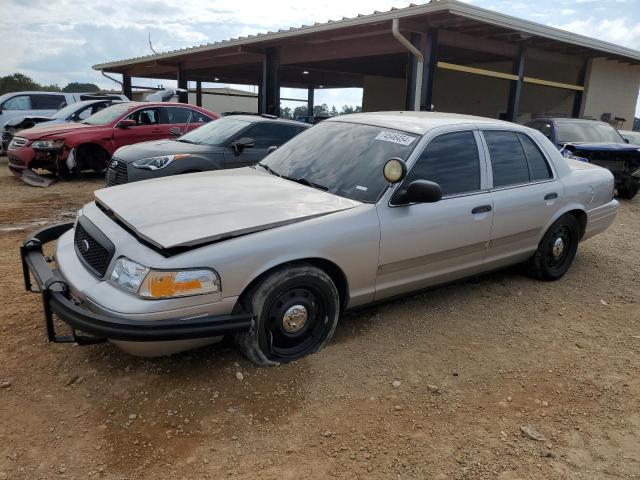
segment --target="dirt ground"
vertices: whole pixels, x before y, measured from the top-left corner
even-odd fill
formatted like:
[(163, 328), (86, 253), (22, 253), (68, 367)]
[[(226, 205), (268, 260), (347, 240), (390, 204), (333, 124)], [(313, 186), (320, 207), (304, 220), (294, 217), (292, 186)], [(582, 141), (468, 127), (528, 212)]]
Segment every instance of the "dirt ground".
[[(623, 203), (617, 221), (608, 232), (582, 245), (571, 271), (557, 283), (541, 283), (522, 276), (514, 268), (343, 316), (331, 345), (321, 352), (296, 363), (273, 368), (256, 368), (231, 347), (221, 344), (173, 357), (147, 360), (128, 356), (109, 344), (87, 347), (49, 344), (45, 341), (39, 297), (23, 292), (18, 246), (35, 221), (54, 221), (78, 209), (102, 183), (99, 179), (59, 183), (46, 190), (25, 186), (8, 174), (5, 157), (0, 162), (0, 479), (220, 479), (381, 478), (466, 479), (640, 479), (640, 198)], [(524, 438), (521, 426), (532, 426), (545, 440)]]

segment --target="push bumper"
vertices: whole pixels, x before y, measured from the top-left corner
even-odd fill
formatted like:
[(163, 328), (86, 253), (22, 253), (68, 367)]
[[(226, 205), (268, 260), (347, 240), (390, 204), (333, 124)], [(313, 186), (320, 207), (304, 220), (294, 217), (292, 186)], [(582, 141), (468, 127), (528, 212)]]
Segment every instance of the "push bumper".
[[(73, 223), (65, 223), (43, 228), (30, 235), (20, 248), (25, 288), (27, 291), (42, 294), (45, 325), (48, 341), (62, 343), (94, 344), (107, 340), (114, 340), (134, 342), (151, 342), (200, 339), (219, 336), (249, 328), (253, 317), (249, 314), (237, 314), (206, 316), (196, 318), (146, 321), (117, 318), (99, 314), (83, 308), (70, 297), (68, 283), (58, 272), (50, 267), (54, 259), (44, 256), (43, 245), (56, 240), (64, 233), (73, 227)], [(71, 334), (65, 336), (56, 334), (54, 322), (54, 315), (71, 327)]]

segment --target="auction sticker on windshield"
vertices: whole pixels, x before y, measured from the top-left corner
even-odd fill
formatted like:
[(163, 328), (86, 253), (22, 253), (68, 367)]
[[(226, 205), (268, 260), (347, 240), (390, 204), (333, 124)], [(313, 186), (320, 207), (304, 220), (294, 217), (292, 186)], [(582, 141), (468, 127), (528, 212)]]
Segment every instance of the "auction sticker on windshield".
[(415, 139), (415, 137), (394, 132), (385, 131), (381, 131), (375, 138), (376, 140), (380, 140), (399, 144), (407, 146), (411, 144)]

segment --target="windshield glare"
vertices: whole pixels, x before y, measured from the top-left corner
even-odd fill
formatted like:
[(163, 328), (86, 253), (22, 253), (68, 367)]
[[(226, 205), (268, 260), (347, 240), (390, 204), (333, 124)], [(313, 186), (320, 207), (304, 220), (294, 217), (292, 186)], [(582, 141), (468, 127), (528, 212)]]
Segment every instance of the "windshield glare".
[(124, 103), (110, 106), (90, 116), (85, 120), (81, 123), (92, 125), (107, 125), (111, 123), (117, 119), (131, 108), (131, 104)]
[(383, 175), (383, 167), (387, 160), (394, 157), (406, 160), (419, 141), (417, 135), (381, 127), (336, 121), (329, 121), (319, 124), (303, 132), (273, 152), (261, 162), (279, 175), (296, 179), (305, 179), (311, 183), (326, 187), (328, 192), (350, 199), (370, 203), (375, 202), (384, 191), (387, 185)]
[(60, 119), (66, 119), (75, 113), (79, 109), (85, 105), (82, 101), (77, 103), (71, 104), (59, 110), (50, 116), (51, 118)]
[(556, 128), (558, 143), (581, 142), (606, 143), (623, 143), (623, 140), (619, 133), (611, 126), (597, 123), (577, 122), (558, 122)]
[(177, 141), (184, 141), (190, 143), (213, 146), (224, 146), (229, 139), (231, 137), (250, 124), (250, 122), (235, 118), (225, 117), (206, 124), (180, 137)]

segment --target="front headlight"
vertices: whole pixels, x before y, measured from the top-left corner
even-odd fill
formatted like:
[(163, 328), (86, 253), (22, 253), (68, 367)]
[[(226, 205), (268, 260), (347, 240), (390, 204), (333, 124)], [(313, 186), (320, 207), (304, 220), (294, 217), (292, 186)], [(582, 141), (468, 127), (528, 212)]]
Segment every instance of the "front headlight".
[(32, 148), (38, 150), (56, 150), (60, 149), (64, 146), (64, 142), (63, 138), (58, 140), (37, 140), (32, 143)]
[(175, 155), (167, 155), (147, 158), (135, 161), (133, 164), (136, 168), (152, 170), (158, 170), (166, 167), (174, 161), (191, 156), (188, 154), (177, 154)]
[(211, 269), (193, 269), (173, 271), (153, 270), (132, 261), (125, 257), (121, 257), (115, 263), (111, 276), (111, 282), (126, 290), (148, 299), (163, 299), (221, 292), (219, 275)]

